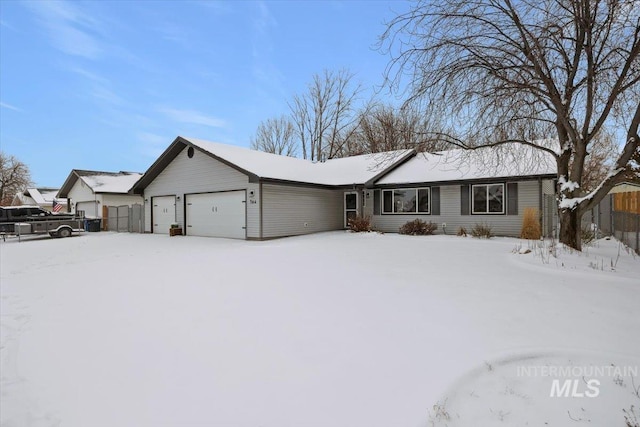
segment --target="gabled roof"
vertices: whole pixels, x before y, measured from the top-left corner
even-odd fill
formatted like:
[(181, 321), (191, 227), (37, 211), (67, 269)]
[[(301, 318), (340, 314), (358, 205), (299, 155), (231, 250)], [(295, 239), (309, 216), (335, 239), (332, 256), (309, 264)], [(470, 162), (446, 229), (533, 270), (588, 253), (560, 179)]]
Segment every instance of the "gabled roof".
[(96, 171), (73, 169), (56, 196), (62, 198), (67, 198), (70, 191), (79, 179), (83, 181), (94, 193), (104, 193), (127, 194), (133, 186), (143, 175), (137, 172), (127, 172), (123, 171), (117, 172), (112, 172)]
[(145, 173), (142, 179), (134, 186), (133, 191), (140, 194), (185, 147), (192, 147), (233, 168), (245, 174), (253, 181), (264, 180), (279, 181), (327, 186), (344, 186), (356, 184), (363, 184), (387, 172), (415, 154), (415, 150), (400, 150), (384, 153), (371, 154), (341, 158), (315, 163), (307, 160), (262, 152), (241, 147), (207, 141), (194, 138), (188, 138), (179, 136)]
[(23, 204), (27, 202), (29, 198), (33, 200), (36, 204), (41, 205), (51, 205), (54, 201), (62, 203), (66, 203), (66, 200), (57, 200), (56, 195), (59, 190), (58, 188), (46, 187), (40, 187), (38, 188), (29, 188), (22, 192), (16, 195), (16, 196)]
[(471, 151), (458, 149), (433, 153), (419, 153), (413, 158), (375, 182), (376, 185), (387, 185), (421, 183), (431, 182), (435, 183), (444, 182), (509, 178), (540, 177), (552, 177), (557, 175), (556, 164), (552, 155), (528, 146), (523, 145), (516, 150), (511, 147), (507, 149), (501, 149), (488, 147)]

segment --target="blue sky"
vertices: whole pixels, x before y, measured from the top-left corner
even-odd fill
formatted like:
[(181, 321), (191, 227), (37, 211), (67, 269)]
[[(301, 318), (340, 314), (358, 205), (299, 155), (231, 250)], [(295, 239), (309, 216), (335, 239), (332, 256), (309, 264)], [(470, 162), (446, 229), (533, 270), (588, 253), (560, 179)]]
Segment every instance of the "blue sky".
[(30, 167), (36, 185), (61, 186), (72, 168), (111, 171), (126, 170), (144, 172), (178, 134), (247, 147), (258, 123), (289, 112), (287, 104), (294, 94), (304, 92), (314, 73), (345, 68), (356, 74), (356, 79), (370, 93), (382, 83), (382, 75), (389, 58), (374, 48), (378, 38), (384, 30), (384, 23), (410, 7), (406, 1), (234, 1), (222, 2), (154, 1), (25, 2), (0, 0), (0, 149), (7, 154), (16, 156)]

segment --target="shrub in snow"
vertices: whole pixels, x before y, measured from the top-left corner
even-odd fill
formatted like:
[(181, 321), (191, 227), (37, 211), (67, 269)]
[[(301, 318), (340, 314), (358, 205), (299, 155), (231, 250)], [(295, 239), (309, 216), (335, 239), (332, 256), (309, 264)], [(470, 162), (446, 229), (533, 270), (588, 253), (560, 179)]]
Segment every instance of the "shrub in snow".
[(625, 409), (622, 410), (624, 414), (624, 419), (626, 423), (626, 427), (640, 427), (640, 420), (639, 422), (640, 414), (640, 410), (633, 405), (632, 404), (629, 410)]
[(399, 228), (399, 234), (412, 235), (432, 235), (437, 228), (437, 224), (430, 222), (425, 222), (420, 219), (416, 219), (412, 221), (409, 221)]
[(524, 239), (533, 240), (537, 240), (541, 238), (541, 227), (539, 219), (539, 211), (535, 208), (529, 207), (524, 209), (524, 213), (522, 226), (520, 238)]
[(446, 408), (446, 398), (445, 401), (441, 403), (439, 402), (432, 406), (433, 413), (429, 410), (429, 417), (431, 424), (435, 426), (436, 424), (441, 422), (450, 421), (451, 417)]
[(461, 226), (462, 227), (459, 227), (457, 232), (457, 236), (466, 237), (468, 236), (466, 228)]
[(362, 217), (357, 215), (355, 218), (350, 218), (348, 221), (348, 226), (351, 231), (356, 232), (368, 232), (372, 231), (372, 227), (370, 217), (366, 216)]
[(479, 238), (485, 238), (489, 239), (489, 238), (493, 237), (492, 229), (491, 226), (485, 223), (481, 224), (476, 223), (472, 229), (470, 234), (474, 237)]

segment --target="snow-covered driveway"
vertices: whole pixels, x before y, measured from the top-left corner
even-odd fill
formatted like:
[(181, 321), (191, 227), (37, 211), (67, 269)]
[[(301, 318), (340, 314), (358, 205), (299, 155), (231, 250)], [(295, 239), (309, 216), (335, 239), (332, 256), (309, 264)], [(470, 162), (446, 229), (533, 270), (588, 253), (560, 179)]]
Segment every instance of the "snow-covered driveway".
[(115, 427), (208, 426), (243, 427), (374, 427), (443, 425), (458, 426), (509, 425), (567, 425), (579, 418), (597, 425), (624, 425), (625, 408), (639, 407), (630, 378), (600, 378), (599, 397), (548, 397), (553, 378), (514, 371), (523, 367), (556, 364), (640, 366), (640, 261), (608, 240), (580, 255), (563, 252), (559, 258), (511, 253), (520, 242), (514, 239), (480, 240), (450, 236), (417, 237), (339, 232), (261, 242), (250, 242), (207, 238), (86, 232), (82, 237), (1, 243), (1, 426)]

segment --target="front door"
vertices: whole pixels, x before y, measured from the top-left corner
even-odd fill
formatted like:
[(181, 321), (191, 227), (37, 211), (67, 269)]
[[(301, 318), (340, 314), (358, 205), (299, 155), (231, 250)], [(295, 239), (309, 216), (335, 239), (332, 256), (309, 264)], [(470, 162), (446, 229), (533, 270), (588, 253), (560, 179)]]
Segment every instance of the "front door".
[(358, 214), (358, 192), (344, 192), (344, 227), (348, 229), (348, 220), (355, 218)]

